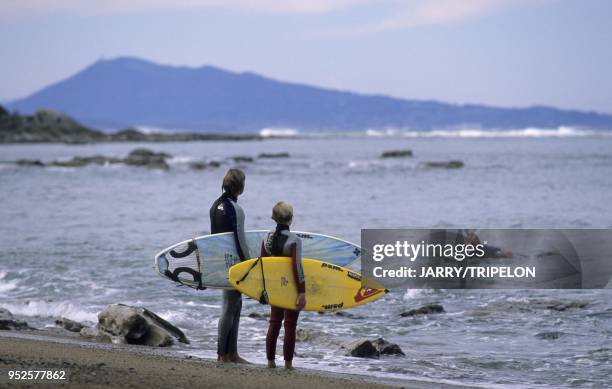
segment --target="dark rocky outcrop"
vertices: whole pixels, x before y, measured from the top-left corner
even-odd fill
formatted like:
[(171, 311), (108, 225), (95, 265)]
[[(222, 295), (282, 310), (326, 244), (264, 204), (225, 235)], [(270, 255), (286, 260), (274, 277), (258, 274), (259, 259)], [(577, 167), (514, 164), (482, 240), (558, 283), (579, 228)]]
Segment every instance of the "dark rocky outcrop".
[(42, 167), (46, 165), (41, 161), (39, 160), (22, 159), (15, 161), (15, 164), (19, 166), (30, 167)]
[(143, 148), (139, 148), (130, 152), (126, 158), (123, 161), (126, 165), (152, 168), (165, 169), (169, 168), (168, 162), (167, 164), (166, 159), (171, 158), (171, 155), (161, 152), (155, 152), (151, 150)]
[(406, 158), (414, 156), (411, 150), (392, 150), (390, 151), (386, 151), (381, 154), (381, 158)]
[(464, 167), (464, 163), (462, 161), (458, 160), (451, 160), (449, 161), (439, 161), (427, 162), (426, 161), (425, 166), (429, 168), (439, 168), (452, 169), (456, 169)]
[(55, 324), (69, 331), (74, 332), (79, 332), (86, 327), (82, 324), (76, 321), (63, 317), (60, 318), (55, 320)]
[(77, 144), (103, 141), (107, 138), (104, 133), (89, 128), (82, 125), (68, 116), (56, 111), (48, 110), (38, 110), (32, 115), (20, 115), (16, 113), (9, 113), (3, 109), (4, 114), (0, 115), (0, 143), (56, 142)]
[(378, 338), (374, 340), (362, 339), (345, 343), (340, 347), (346, 350), (348, 355), (355, 357), (366, 358), (378, 358), (382, 355), (405, 355), (398, 344), (391, 343), (382, 338)]
[(182, 331), (146, 308), (138, 307), (133, 307), (121, 304), (114, 304), (107, 307), (98, 314), (98, 322), (97, 327), (85, 328), (80, 331), (82, 336), (92, 338), (105, 342), (121, 343), (145, 345), (159, 347), (171, 346), (176, 341), (184, 343), (190, 343)]
[(51, 110), (38, 110), (32, 115), (21, 115), (17, 112), (11, 113), (0, 105), (0, 143), (59, 143), (78, 144), (104, 142), (165, 142), (188, 141), (223, 141), (260, 140), (264, 138), (256, 134), (209, 134), (187, 133), (145, 133), (133, 128), (130, 128), (113, 133), (107, 133), (85, 126), (68, 116), (60, 112)]
[(538, 333), (535, 336), (540, 339), (547, 340), (555, 340), (561, 337), (565, 333), (558, 331), (552, 331), (548, 332), (544, 332)]
[(239, 156), (235, 156), (231, 157), (232, 160), (237, 163), (249, 163), (254, 162), (254, 158), (247, 156), (237, 155)]
[(15, 319), (13, 315), (9, 310), (0, 307), (0, 330), (18, 330), (31, 329), (26, 322), (21, 320)]
[(76, 156), (69, 160), (58, 160), (45, 163), (39, 160), (20, 159), (14, 162), (17, 166), (32, 167), (82, 167), (90, 165), (125, 164), (131, 166), (143, 167), (155, 169), (162, 169), (167, 170), (169, 166), (166, 160), (172, 156), (162, 152), (157, 152), (143, 148), (139, 148), (134, 150), (125, 158), (110, 157), (101, 155), (87, 156)]
[(281, 152), (279, 153), (260, 153), (257, 158), (264, 159), (285, 158), (289, 158), (290, 156), (288, 152)]
[(203, 170), (211, 168), (217, 168), (221, 166), (221, 163), (218, 161), (211, 161), (207, 162), (203, 161), (194, 161), (196, 162), (191, 162), (189, 165), (191, 169), (198, 170)]
[(401, 313), (400, 316), (405, 317), (410, 317), (420, 315), (424, 315), (444, 313), (445, 311), (442, 305), (438, 304), (428, 304), (423, 306), (416, 309), (411, 309), (407, 311)]

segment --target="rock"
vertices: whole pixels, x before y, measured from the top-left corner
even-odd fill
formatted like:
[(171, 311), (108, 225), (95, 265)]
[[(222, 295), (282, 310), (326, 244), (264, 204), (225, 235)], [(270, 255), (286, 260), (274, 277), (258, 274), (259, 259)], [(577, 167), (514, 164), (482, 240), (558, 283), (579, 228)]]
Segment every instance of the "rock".
[(248, 317), (251, 318), (262, 320), (267, 320), (270, 316), (270, 314), (268, 313), (252, 312), (248, 314)]
[[(137, 307), (133, 307), (121, 304), (114, 304), (105, 308), (98, 316), (98, 321), (97, 330), (109, 334), (109, 336), (118, 338), (120, 342), (124, 342), (130, 344), (137, 344), (161, 347), (172, 345), (175, 339), (183, 343), (189, 343), (183, 332), (179, 329), (152, 312), (145, 308)], [(97, 333), (97, 337), (105, 335)]]
[(374, 346), (379, 352), (382, 355), (405, 355), (401, 349), (399, 345), (389, 342), (382, 338), (379, 338), (371, 342)]
[(243, 156), (239, 155), (240, 156), (235, 156), (231, 158), (234, 162), (239, 163), (249, 163), (254, 162), (254, 159), (251, 157), (247, 156)]
[(370, 340), (364, 339), (366, 340), (359, 340), (348, 342), (342, 345), (342, 348), (347, 350), (347, 354), (354, 357), (367, 358), (377, 358), (380, 356), (380, 352), (374, 345)]
[(67, 318), (61, 317), (55, 321), (55, 324), (69, 331), (74, 332), (79, 332), (85, 327), (84, 325), (80, 323)]
[(150, 141), (151, 136), (133, 128), (129, 128), (117, 132), (111, 135), (113, 141), (126, 142), (130, 142), (137, 141), (139, 142)]
[(171, 158), (172, 156), (168, 154), (161, 152), (155, 152), (151, 150), (144, 148), (139, 148), (130, 152), (127, 157), (123, 161), (124, 163), (131, 166), (141, 166), (150, 168), (163, 169), (165, 170), (169, 168), (169, 166), (166, 161), (167, 158)]
[(86, 327), (80, 330), (80, 334), (82, 337), (93, 339), (99, 342), (108, 343), (114, 343), (118, 344), (121, 343), (125, 343), (125, 339), (119, 337), (115, 337), (108, 333), (100, 330), (96, 327)]
[(198, 170), (203, 170), (209, 168), (217, 168), (221, 165), (220, 162), (216, 161), (205, 162), (203, 161), (198, 161), (190, 163), (190, 167), (193, 169)]
[(15, 164), (19, 166), (30, 167), (44, 167), (45, 165), (42, 161), (38, 160), (21, 159), (16, 161), (15, 160)]
[(26, 322), (21, 320), (15, 319), (13, 315), (9, 310), (0, 307), (0, 330), (18, 330), (31, 329)]
[(562, 302), (558, 302), (547, 306), (548, 309), (558, 311), (565, 311), (571, 309), (579, 309), (584, 308), (588, 306), (588, 302), (578, 301), (573, 301), (566, 303)]
[(352, 314), (346, 311), (337, 311), (333, 313), (337, 316), (343, 317), (357, 319), (361, 319), (365, 317), (358, 315), (356, 315)]
[(341, 348), (347, 350), (347, 355), (364, 358), (377, 358), (381, 355), (405, 355), (398, 344), (391, 343), (382, 338), (378, 338), (374, 340), (364, 339), (348, 342), (341, 345)]
[(420, 315), (436, 314), (440, 313), (444, 313), (445, 311), (442, 305), (436, 304), (428, 304), (416, 309), (412, 309), (401, 313), (400, 316), (405, 317), (410, 317)]
[(554, 340), (560, 338), (564, 333), (557, 331), (552, 331), (550, 332), (542, 332), (535, 335), (537, 338), (545, 340)]
[(462, 161), (458, 160), (451, 160), (449, 161), (441, 161), (427, 162), (426, 161), (425, 166), (429, 168), (439, 168), (454, 169), (461, 168), (465, 165)]
[(403, 158), (412, 157), (413, 155), (412, 151), (410, 150), (392, 150), (390, 151), (386, 151), (382, 153), (381, 158)]
[(281, 158), (289, 158), (289, 156), (290, 156), (288, 152), (282, 152), (278, 153), (260, 153), (258, 156), (258, 158), (264, 159)]

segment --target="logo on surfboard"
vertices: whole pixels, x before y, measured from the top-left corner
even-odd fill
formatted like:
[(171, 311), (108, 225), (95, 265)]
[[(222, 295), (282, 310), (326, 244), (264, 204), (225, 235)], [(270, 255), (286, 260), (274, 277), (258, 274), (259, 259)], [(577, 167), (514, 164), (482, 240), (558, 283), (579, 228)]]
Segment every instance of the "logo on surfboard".
[(380, 289), (371, 288), (367, 287), (361, 287), (357, 292), (353, 300), (357, 303), (382, 292), (382, 290)]

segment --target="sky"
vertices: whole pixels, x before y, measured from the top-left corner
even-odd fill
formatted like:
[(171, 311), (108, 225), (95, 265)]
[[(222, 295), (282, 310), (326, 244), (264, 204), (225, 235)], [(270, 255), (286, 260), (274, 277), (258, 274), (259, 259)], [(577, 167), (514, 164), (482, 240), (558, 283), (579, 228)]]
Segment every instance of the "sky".
[(31, 94), (43, 87), (66, 78), (101, 58), (134, 56), (165, 64), (195, 66), (212, 65), (239, 72), (252, 71), (271, 78), (369, 94), (381, 94), (404, 98), (513, 107), (543, 105), (612, 113), (612, 1), (600, 0), (223, 0), (0, 0), (0, 102), (5, 102)]

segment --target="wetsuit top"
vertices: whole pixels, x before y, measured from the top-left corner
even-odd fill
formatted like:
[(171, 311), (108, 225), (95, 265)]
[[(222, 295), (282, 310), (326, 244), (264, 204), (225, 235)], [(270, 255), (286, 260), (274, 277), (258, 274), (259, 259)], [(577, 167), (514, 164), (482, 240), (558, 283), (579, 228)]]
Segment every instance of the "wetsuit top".
[(305, 289), (304, 274), (302, 266), (302, 244), (300, 238), (289, 230), (289, 225), (278, 224), (275, 231), (268, 233), (267, 237), (262, 241), (261, 252), (261, 257), (270, 256), (290, 256), (292, 259), (292, 266), (294, 277), (297, 287), (299, 293), (304, 293)]
[(251, 258), (250, 256), (244, 231), (245, 214), (242, 208), (238, 205), (236, 197), (227, 193), (223, 193), (213, 204), (209, 211), (211, 223), (211, 234), (229, 232), (233, 232), (236, 249), (241, 261)]

